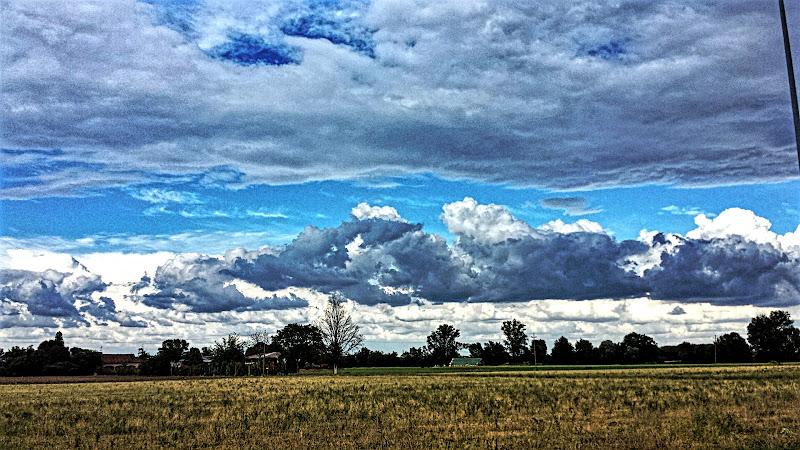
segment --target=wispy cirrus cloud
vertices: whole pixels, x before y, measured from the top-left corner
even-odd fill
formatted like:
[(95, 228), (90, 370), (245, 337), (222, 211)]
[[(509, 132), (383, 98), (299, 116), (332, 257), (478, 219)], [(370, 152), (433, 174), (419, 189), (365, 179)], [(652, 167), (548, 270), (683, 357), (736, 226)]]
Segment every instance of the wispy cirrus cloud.
[(563, 210), (565, 215), (572, 216), (578, 216), (598, 213), (604, 210), (601, 208), (595, 208), (589, 207), (589, 200), (585, 197), (554, 197), (541, 200), (540, 205), (546, 208)]

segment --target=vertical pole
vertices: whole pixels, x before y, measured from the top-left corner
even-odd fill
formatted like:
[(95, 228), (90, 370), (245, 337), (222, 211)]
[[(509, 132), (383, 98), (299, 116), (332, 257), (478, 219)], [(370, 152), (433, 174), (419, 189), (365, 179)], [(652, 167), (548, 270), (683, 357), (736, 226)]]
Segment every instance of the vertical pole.
[(537, 365), (537, 354), (536, 335), (534, 334), (532, 335), (533, 339), (533, 345), (534, 363), (535, 368)]
[(795, 140), (797, 148), (798, 158), (798, 163), (800, 168), (800, 113), (798, 109), (798, 102), (792, 58), (785, 9), (784, 0), (779, 0), (779, 4), (784, 42), (785, 52), (789, 82), (791, 102), (792, 106), (795, 135)]
[(717, 362), (717, 337), (715, 334), (714, 339), (714, 363), (716, 366)]

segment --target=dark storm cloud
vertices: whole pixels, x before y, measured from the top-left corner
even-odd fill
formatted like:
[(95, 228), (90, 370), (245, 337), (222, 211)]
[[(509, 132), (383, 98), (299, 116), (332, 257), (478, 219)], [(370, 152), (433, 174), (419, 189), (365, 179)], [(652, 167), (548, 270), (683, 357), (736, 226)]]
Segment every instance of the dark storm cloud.
[[(152, 280), (143, 278), (140, 282), (131, 287), (131, 291), (146, 305), (159, 309), (187, 309), (192, 312), (203, 313), (212, 313), (226, 311), (261, 311), (304, 307), (308, 305), (306, 301), (292, 296), (288, 298), (275, 296), (259, 299), (254, 299), (243, 294), (235, 285), (231, 284), (232, 278), (226, 274), (228, 264), (223, 260), (203, 256), (179, 255), (158, 268)], [(149, 286), (155, 288), (155, 293), (140, 293)]]
[[(271, 291), (292, 287), (310, 288), (324, 293), (339, 292), (360, 304), (408, 304), (418, 298), (433, 302), (513, 302), (540, 299), (568, 299), (581, 300), (646, 296), (678, 302), (707, 302), (720, 305), (786, 306), (796, 304), (800, 298), (800, 265), (795, 250), (788, 250), (777, 243), (757, 243), (740, 236), (727, 236), (711, 239), (694, 239), (657, 233), (644, 241), (620, 241), (602, 232), (562, 232), (534, 229), (521, 222), (497, 205), (480, 205), (468, 199), (444, 207), (447, 226), (458, 238), (450, 245), (440, 236), (421, 231), (421, 225), (380, 219), (353, 219), (328, 230), (309, 227), (287, 246), (259, 254), (240, 251), (228, 253), (225, 259), (194, 257), (176, 260), (158, 269), (154, 283), (160, 292), (144, 295), (144, 303), (164, 309), (180, 303), (200, 312), (253, 307), (230, 282), (239, 278)], [(653, 262), (648, 270), (635, 269), (645, 261)], [(289, 302), (269, 307), (293, 307), (297, 304)]]
[[(424, 5), (386, 0), (341, 2), (272, 1), (171, 3), (85, 1), (68, 2), (10, 1), (5, 8), (1, 99), (4, 122), (1, 145), (10, 151), (59, 149), (59, 154), (38, 154), (56, 165), (46, 172), (21, 174), (25, 181), (3, 186), (1, 195), (9, 199), (88, 192), (94, 187), (139, 183), (157, 174), (221, 177), (228, 183), (285, 183), (417, 172), (549, 188), (582, 188), (649, 183), (709, 184), (786, 179), (795, 176), (780, 35), (775, 4), (768, 2), (611, 2), (445, 1)], [(220, 166), (231, 172), (214, 173)]]
[(664, 253), (659, 266), (646, 272), (645, 277), (649, 282), (652, 298), (691, 302), (707, 302), (723, 305), (741, 305), (748, 304), (778, 307), (794, 306), (800, 303), (800, 261), (781, 251), (769, 243), (761, 244), (749, 241), (739, 235), (722, 239), (704, 240), (687, 240), (672, 253)]
[(37, 327), (58, 325), (57, 319), (63, 326), (90, 325), (89, 319), (94, 319), (100, 323), (112, 321), (126, 327), (142, 327), (143, 323), (132, 318), (128, 313), (118, 312), (113, 301), (107, 297), (93, 298), (93, 294), (104, 291), (107, 286), (97, 275), (89, 273), (83, 266), (73, 260), (76, 272), (64, 273), (51, 270), (44, 272), (36, 272), (21, 270), (0, 270), (0, 323), (4, 326)]

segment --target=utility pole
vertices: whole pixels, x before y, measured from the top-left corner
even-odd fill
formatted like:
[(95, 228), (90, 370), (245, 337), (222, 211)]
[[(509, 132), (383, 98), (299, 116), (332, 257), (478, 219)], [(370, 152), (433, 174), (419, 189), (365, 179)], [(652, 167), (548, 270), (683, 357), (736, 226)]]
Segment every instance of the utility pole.
[(533, 345), (534, 365), (536, 368), (537, 364), (537, 354), (536, 335), (534, 334), (532, 334)]
[(779, 0), (779, 5), (784, 43), (789, 83), (795, 134), (795, 142), (797, 147), (798, 159), (798, 167), (800, 167), (800, 113), (798, 107), (798, 102), (792, 58), (785, 9), (784, 0)]
[(717, 337), (715, 334), (714, 339), (714, 363), (716, 366), (717, 362)]

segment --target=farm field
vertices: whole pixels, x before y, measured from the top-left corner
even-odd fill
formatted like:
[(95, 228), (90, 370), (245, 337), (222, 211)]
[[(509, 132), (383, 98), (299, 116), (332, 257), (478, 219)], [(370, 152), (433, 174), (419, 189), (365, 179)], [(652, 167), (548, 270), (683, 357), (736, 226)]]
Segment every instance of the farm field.
[(800, 448), (800, 365), (754, 366), (732, 367), (679, 367), (571, 370), (499, 371), (454, 372), (430, 370), (403, 374), (361, 370), (357, 375), (331, 375), (172, 380), (68, 384), (12, 384), (0, 386), (0, 448), (489, 448)]

